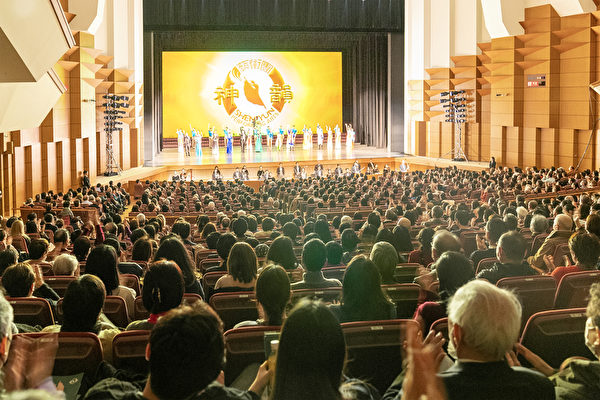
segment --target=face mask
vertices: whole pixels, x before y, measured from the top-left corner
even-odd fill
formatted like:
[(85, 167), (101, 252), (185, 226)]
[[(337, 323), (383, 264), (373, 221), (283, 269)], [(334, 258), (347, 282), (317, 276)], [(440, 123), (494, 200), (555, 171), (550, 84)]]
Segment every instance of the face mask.
[(598, 342), (598, 337), (597, 330), (593, 323), (591, 318), (587, 318), (584, 335), (585, 339), (585, 344), (596, 357), (600, 359), (600, 345)]

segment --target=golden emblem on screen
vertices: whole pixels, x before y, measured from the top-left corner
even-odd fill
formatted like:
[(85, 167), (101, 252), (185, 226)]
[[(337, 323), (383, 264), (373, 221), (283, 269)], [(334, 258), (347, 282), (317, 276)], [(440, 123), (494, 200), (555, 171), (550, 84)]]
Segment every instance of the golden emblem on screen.
[(294, 96), (290, 85), (286, 84), (279, 70), (269, 62), (263, 59), (256, 58), (242, 61), (238, 63), (228, 72), (224, 84), (216, 88), (214, 92), (215, 96), (213, 100), (223, 107), (234, 123), (246, 126), (251, 126), (254, 120), (262, 125), (270, 124), (279, 116), (285, 104), (291, 102)]

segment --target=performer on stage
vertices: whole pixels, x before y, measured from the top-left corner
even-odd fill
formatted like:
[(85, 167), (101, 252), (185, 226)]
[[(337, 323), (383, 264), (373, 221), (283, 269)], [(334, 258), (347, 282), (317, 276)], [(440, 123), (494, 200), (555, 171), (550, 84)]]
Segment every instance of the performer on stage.
[(388, 164), (385, 164), (384, 168), (383, 169), (383, 176), (386, 177), (390, 172), (390, 168)]
[(181, 131), (183, 132), (184, 145), (185, 153), (186, 156), (191, 156), (191, 148), (192, 142), (190, 137), (185, 131)]
[(240, 126), (240, 142), (241, 152), (243, 153), (246, 149), (246, 142), (247, 138), (246, 135), (246, 131), (243, 126)]
[(267, 145), (271, 151), (272, 150), (273, 140), (273, 132), (269, 126), (266, 127)]
[(262, 179), (265, 172), (263, 169), (262, 165), (260, 165), (257, 172), (257, 180), (261, 180)]
[(408, 164), (407, 162), (406, 164), (406, 160), (403, 159), (399, 167), (399, 171), (402, 173), (406, 173), (408, 172), (410, 168)]
[(293, 169), (293, 177), (296, 179), (300, 179), (301, 177), (302, 170), (297, 161)]
[(322, 149), (323, 147), (324, 137), (322, 128), (318, 123), (316, 129), (317, 139), (317, 143), (318, 149)]
[(242, 174), (239, 168), (240, 167), (236, 167), (235, 172), (234, 170), (233, 177), (232, 175), (233, 180), (241, 180), (242, 178)]
[(308, 129), (308, 148), (309, 150), (313, 148), (313, 134), (312, 129), (310, 126)]
[(302, 130), (303, 134), (303, 148), (304, 150), (308, 149), (308, 129), (305, 123), (304, 126)]
[(246, 149), (252, 151), (252, 140), (254, 135), (253, 134), (253, 130), (250, 129), (252, 128), (247, 128), (246, 133)]
[(264, 171), (263, 177), (264, 181), (268, 181), (269, 180), (273, 177), (271, 172), (269, 170), (265, 170), (267, 171)]
[(226, 142), (226, 153), (228, 154), (232, 154), (233, 146), (233, 136), (231, 132), (229, 130), (227, 126), (226, 125), (223, 131)]
[(292, 125), (292, 132), (291, 143), (291, 147), (294, 147), (295, 145), (295, 139), (298, 131), (297, 130), (295, 126), (296, 125)]
[(219, 166), (215, 166), (212, 175), (212, 179), (213, 181), (217, 181), (222, 179), (222, 176), (220, 171), (218, 167)]
[(255, 152), (262, 152), (262, 135), (259, 127), (255, 127), (254, 129), (255, 141)]
[(341, 131), (337, 123), (334, 129), (335, 133), (335, 148), (337, 149), (341, 149)]
[(195, 150), (197, 158), (198, 157), (202, 157), (202, 136), (203, 138), (202, 132), (198, 132), (196, 129), (192, 128), (190, 123), (190, 126), (194, 142)]
[(302, 167), (301, 172), (301, 178), (303, 179), (307, 179), (307, 173), (305, 167)]
[(178, 142), (177, 140), (178, 151), (179, 153), (183, 153), (184, 151), (184, 143), (183, 134), (181, 129), (177, 129), (177, 134)]
[(249, 179), (249, 172), (245, 165), (244, 164), (241, 170), (242, 177), (240, 178), (244, 181), (248, 181)]
[(314, 176), (317, 178), (322, 178), (323, 176), (323, 166), (321, 163), (317, 163), (314, 168)]
[(346, 124), (346, 133), (347, 131), (346, 140), (346, 145), (348, 149), (354, 148), (353, 147), (353, 146), (355, 139), (355, 132), (351, 124)]
[(184, 181), (187, 180), (187, 173), (184, 167), (181, 171), (180, 176), (180, 180)]
[(327, 149), (330, 150), (333, 148), (333, 136), (332, 129), (328, 124), (327, 129)]
[(285, 177), (285, 170), (281, 162), (278, 167), (276, 172), (277, 174), (277, 178), (280, 179)]
[(278, 151), (280, 151), (283, 144), (284, 137), (284, 133), (285, 133), (283, 128), (280, 124), (279, 130), (277, 134), (276, 145)]

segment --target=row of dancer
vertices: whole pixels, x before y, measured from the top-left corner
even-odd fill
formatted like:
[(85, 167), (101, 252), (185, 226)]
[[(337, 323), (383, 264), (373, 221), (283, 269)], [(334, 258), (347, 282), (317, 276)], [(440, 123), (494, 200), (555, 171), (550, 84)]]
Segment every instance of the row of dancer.
[[(266, 136), (266, 146), (271, 150), (275, 149), (280, 151), (284, 148), (288, 150), (294, 149), (296, 143), (297, 129), (293, 124), (291, 128), (289, 125), (285, 131), (281, 125), (276, 132), (268, 126), (250, 128), (241, 126), (239, 130), (240, 143), (242, 152), (248, 151), (263, 152), (262, 136)], [(192, 136), (188, 135), (184, 129), (177, 129), (178, 145), (178, 151), (190, 157), (192, 148), (194, 148), (197, 158), (203, 155), (202, 146), (203, 132), (196, 129), (190, 125)], [(316, 130), (317, 149), (323, 149), (326, 143), (328, 150), (342, 148), (342, 132), (337, 124), (333, 129), (329, 125), (324, 129), (317, 123)], [(216, 127), (208, 125), (208, 146), (214, 154), (218, 154), (220, 137)], [(313, 133), (312, 128), (305, 125), (303, 129), (303, 149), (308, 150), (313, 149)], [(227, 154), (232, 154), (234, 134), (226, 125), (223, 132)], [(345, 124), (346, 130), (346, 145), (349, 150), (353, 147), (356, 136), (351, 124)]]

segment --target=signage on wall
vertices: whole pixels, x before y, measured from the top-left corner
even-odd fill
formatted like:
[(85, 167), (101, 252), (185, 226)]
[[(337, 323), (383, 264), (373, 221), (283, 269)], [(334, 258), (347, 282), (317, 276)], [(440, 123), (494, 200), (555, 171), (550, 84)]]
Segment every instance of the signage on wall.
[(544, 74), (538, 74), (536, 75), (527, 75), (527, 87), (545, 87), (546, 85), (546, 75)]

